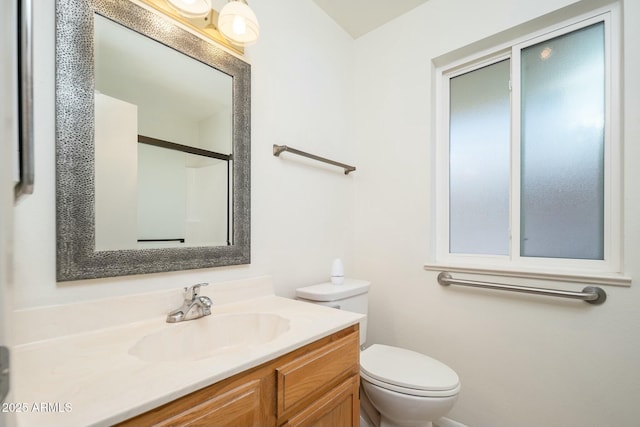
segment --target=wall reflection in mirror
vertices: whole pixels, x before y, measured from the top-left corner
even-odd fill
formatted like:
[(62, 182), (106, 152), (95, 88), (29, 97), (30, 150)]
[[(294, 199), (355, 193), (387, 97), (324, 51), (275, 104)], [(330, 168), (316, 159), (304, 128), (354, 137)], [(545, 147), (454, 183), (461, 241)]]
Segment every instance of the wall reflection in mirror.
[(232, 121), (232, 77), (220, 72), (215, 72), (208, 66), (99, 15), (94, 15), (96, 195), (96, 250), (109, 250), (181, 246), (218, 246), (231, 244), (231, 225)]

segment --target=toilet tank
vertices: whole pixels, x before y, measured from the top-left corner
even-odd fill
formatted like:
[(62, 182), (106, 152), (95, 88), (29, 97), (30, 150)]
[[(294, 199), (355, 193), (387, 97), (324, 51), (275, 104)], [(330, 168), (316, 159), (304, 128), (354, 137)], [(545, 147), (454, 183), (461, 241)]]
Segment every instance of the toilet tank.
[[(359, 313), (367, 315), (368, 311), (368, 293), (370, 282), (361, 280), (345, 278), (343, 285), (335, 285), (329, 282), (296, 289), (296, 297), (297, 299), (347, 311)], [(366, 339), (367, 321), (366, 317), (360, 321), (360, 346), (364, 345)]]

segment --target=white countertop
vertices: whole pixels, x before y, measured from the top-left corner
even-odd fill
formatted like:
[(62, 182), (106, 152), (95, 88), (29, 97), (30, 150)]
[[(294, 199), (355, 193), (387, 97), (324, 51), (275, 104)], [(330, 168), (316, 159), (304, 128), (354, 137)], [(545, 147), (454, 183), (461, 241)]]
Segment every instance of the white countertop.
[(98, 426), (109, 425), (122, 421), (255, 366), (278, 357), (304, 345), (359, 322), (365, 316), (271, 295), (213, 307), (213, 315), (188, 322), (206, 322), (208, 318), (225, 313), (275, 313), (289, 320), (289, 330), (268, 343), (247, 347), (221, 350), (209, 358), (185, 362), (144, 362), (129, 354), (129, 350), (140, 338), (171, 326), (165, 322), (165, 316), (90, 332), (86, 332), (20, 345), (14, 348), (12, 373), (17, 378), (11, 403), (15, 407), (17, 426)]

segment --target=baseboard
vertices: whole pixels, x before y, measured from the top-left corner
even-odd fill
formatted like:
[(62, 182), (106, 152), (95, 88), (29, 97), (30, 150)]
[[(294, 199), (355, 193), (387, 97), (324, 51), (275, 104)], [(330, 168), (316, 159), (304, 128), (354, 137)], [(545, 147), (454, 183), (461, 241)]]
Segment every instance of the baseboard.
[(453, 420), (446, 418), (441, 418), (436, 422), (434, 427), (467, 427), (467, 426), (463, 424)]

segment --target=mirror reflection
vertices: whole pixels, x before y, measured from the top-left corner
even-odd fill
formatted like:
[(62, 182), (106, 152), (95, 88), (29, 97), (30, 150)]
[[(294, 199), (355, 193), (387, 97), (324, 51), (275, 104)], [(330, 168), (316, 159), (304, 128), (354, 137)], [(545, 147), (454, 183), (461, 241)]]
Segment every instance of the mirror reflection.
[(220, 246), (232, 244), (232, 181), (233, 171), (232, 134), (232, 77), (99, 15), (94, 14), (95, 108), (95, 241), (97, 251), (161, 247)]

